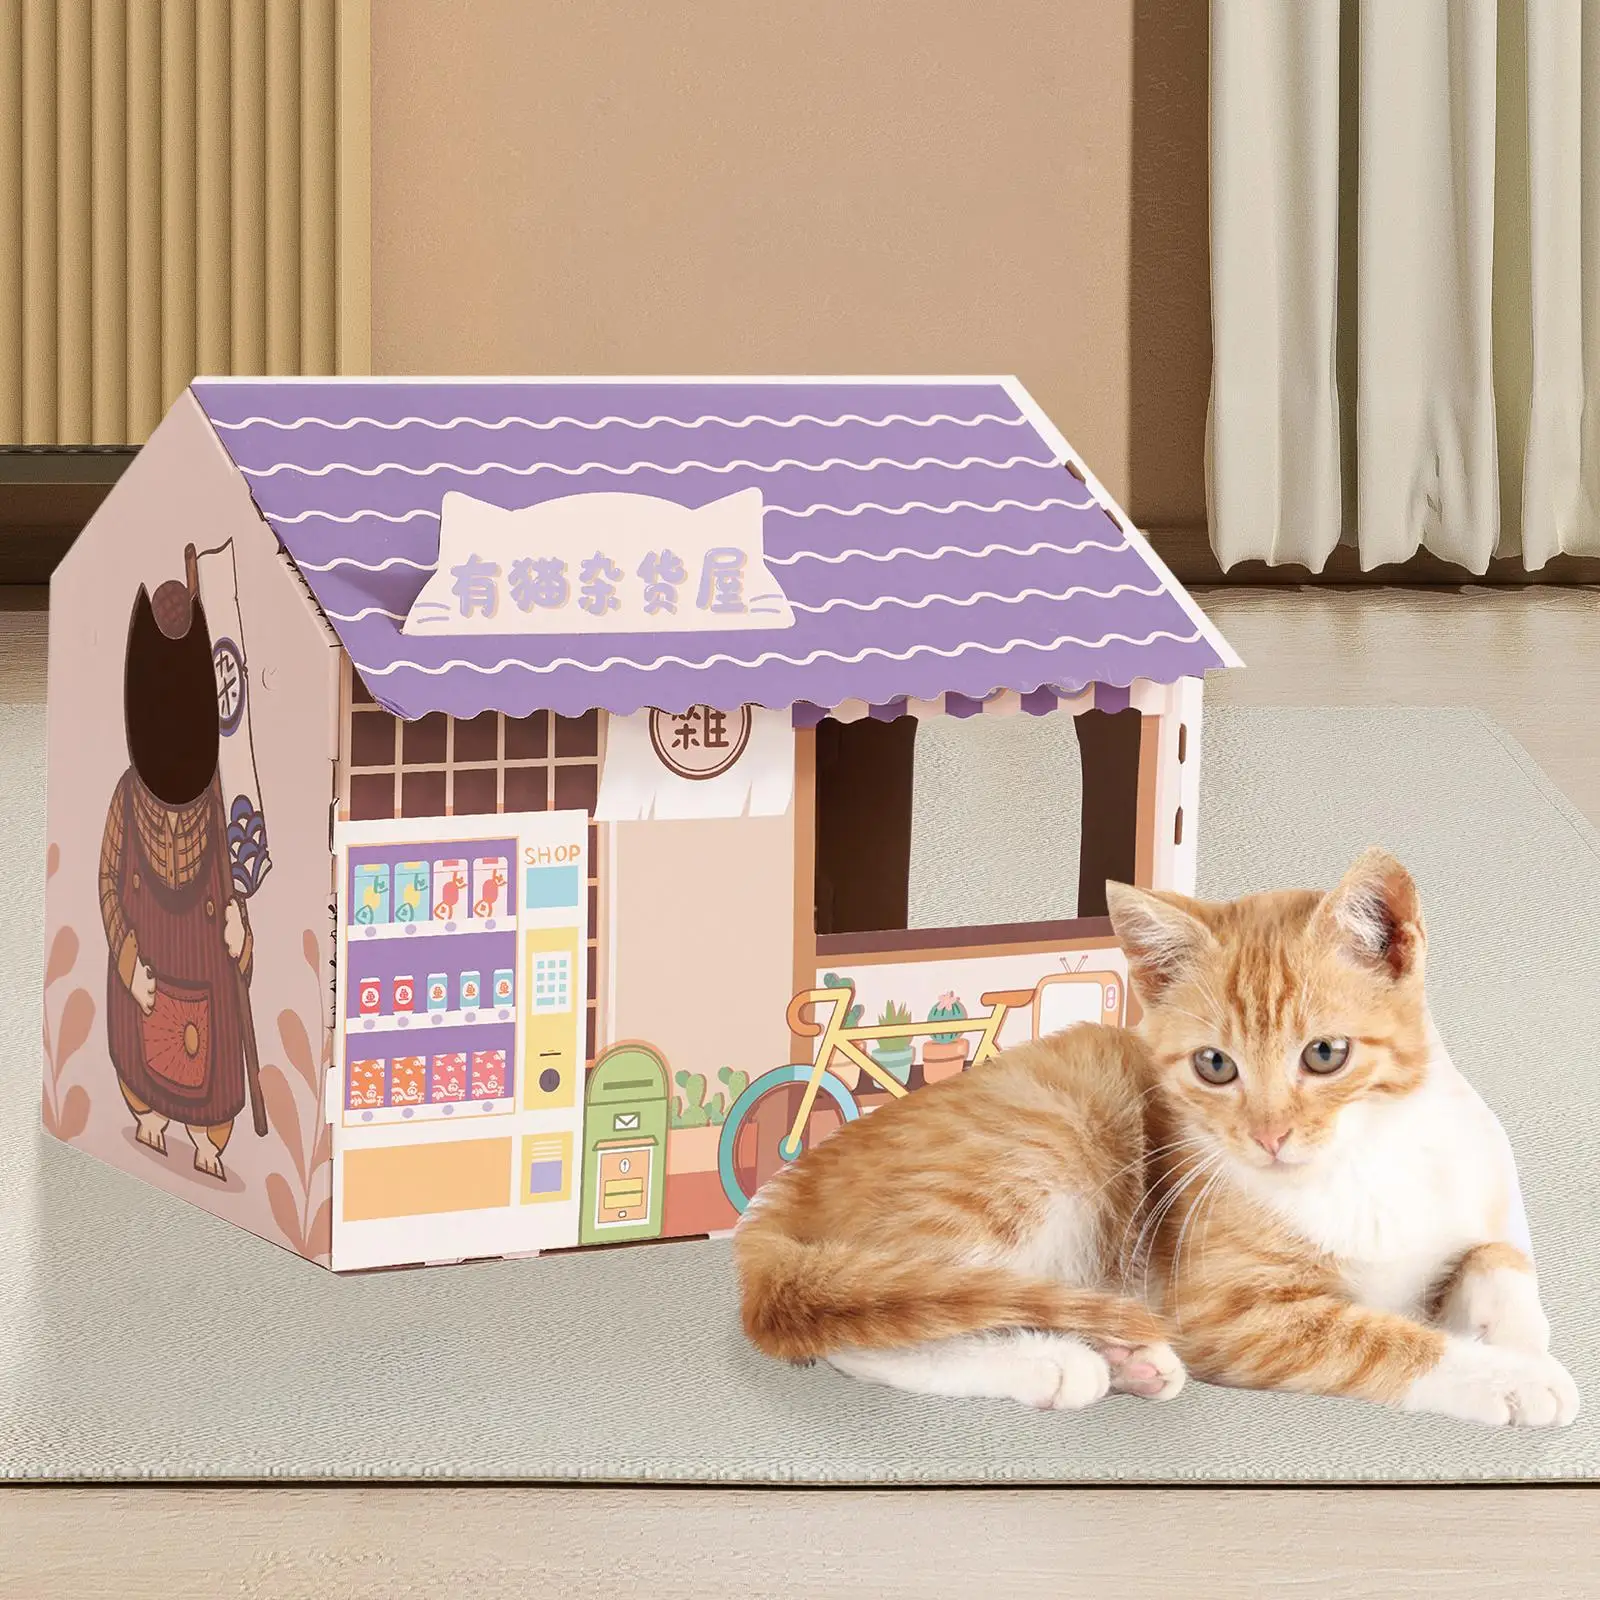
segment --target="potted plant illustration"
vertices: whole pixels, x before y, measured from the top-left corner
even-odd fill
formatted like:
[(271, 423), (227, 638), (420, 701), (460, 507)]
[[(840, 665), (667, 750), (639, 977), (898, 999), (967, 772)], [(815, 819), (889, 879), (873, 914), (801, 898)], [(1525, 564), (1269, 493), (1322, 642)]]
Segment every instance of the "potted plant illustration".
[(667, 1165), (668, 1174), (681, 1171), (710, 1172), (716, 1169), (718, 1143), (727, 1111), (749, 1083), (748, 1074), (724, 1066), (716, 1074), (723, 1088), (710, 1088), (705, 1075), (681, 1070), (674, 1074), (675, 1089), (670, 1110)]
[[(933, 1035), (921, 1050), (924, 1082), (931, 1083), (957, 1075), (965, 1069), (969, 1050), (967, 1035), (956, 1032), (940, 1032)], [(929, 1022), (964, 1019), (968, 1016), (964, 1005), (951, 990), (940, 996), (929, 1012)]]
[[(914, 1056), (914, 1045), (911, 1037), (877, 1040), (870, 1048), (869, 1054), (879, 1067), (903, 1086), (908, 1084)], [(908, 1025), (912, 1019), (910, 1007), (890, 1000), (878, 1018), (879, 1026)]]
[[(864, 1007), (855, 1000), (855, 984), (852, 978), (829, 972), (824, 975), (821, 987), (829, 989), (848, 989), (851, 996), (843, 1023), (846, 1028), (859, 1026)], [(839, 1051), (835, 1049), (827, 1068), (852, 1093), (858, 1088), (862, 1074), (860, 1067)], [(826, 1021), (826, 1012), (818, 1020)]]

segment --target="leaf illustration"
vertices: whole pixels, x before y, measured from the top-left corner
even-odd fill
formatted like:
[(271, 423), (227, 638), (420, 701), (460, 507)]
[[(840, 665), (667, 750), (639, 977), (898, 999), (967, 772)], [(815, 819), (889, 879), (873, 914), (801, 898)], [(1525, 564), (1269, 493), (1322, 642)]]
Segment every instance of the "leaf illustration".
[(63, 1103), (59, 1119), (58, 1136), (65, 1141), (75, 1140), (86, 1129), (90, 1108), (90, 1100), (87, 1091), (80, 1085), (75, 1085), (68, 1092)]
[(287, 1242), (297, 1250), (301, 1247), (300, 1224), (298, 1209), (286, 1179), (280, 1172), (271, 1172), (266, 1179), (265, 1186), (270, 1208), (274, 1219)]
[(320, 981), (321, 975), (320, 955), (318, 941), (313, 930), (307, 928), (303, 934), (303, 954), (307, 964)]
[(60, 849), (58, 844), (52, 842), (48, 848), (47, 853), (46, 876), (47, 880), (54, 876), (60, 865)]
[(315, 1139), (311, 1165), (313, 1173), (324, 1167), (330, 1158), (331, 1142), (331, 1125), (319, 1118), (317, 1135)]
[(62, 1010), (60, 1019), (55, 1064), (58, 1075), (65, 1065), (88, 1038), (95, 1014), (94, 1000), (87, 989), (78, 988), (70, 994)]
[(304, 1253), (314, 1259), (327, 1257), (331, 1250), (331, 1197), (325, 1199), (313, 1218), (304, 1241)]
[(79, 938), (70, 926), (61, 926), (52, 942), (45, 969), (45, 987), (48, 988), (71, 971), (77, 960), (79, 949)]
[(276, 1064), (266, 1063), (260, 1067), (260, 1079), (263, 1096), (271, 1125), (277, 1130), (291, 1156), (304, 1190), (307, 1178), (306, 1161), (301, 1124), (295, 1094), (289, 1080)]
[(316, 1083), (315, 1072), (308, 1035), (299, 1016), (292, 1010), (286, 1009), (279, 1014), (278, 1027), (285, 1052), (291, 1063), (301, 1076), (315, 1091)]
[(52, 1078), (56, 1075), (51, 1028), (47, 1009), (43, 1015), (42, 1036), (44, 1059), (50, 1065)]
[(54, 1136), (59, 1137), (59, 1121), (54, 1100), (46, 1089), (41, 1096), (41, 1118), (45, 1130)]

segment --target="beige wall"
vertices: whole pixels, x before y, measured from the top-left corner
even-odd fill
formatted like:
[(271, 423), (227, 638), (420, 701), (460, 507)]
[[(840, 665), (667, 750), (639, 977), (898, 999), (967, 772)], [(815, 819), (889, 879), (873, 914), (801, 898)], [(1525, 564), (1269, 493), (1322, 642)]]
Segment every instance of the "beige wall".
[[(1018, 372), (1115, 494), (1131, 494), (1133, 515), (1163, 522), (1202, 514), (1197, 455), (1204, 409), (1204, 1), (1103, 0), (382, 0), (373, 13), (374, 369), (381, 372)], [(1200, 194), (1193, 190), (1197, 81)], [(1196, 307), (1202, 363), (1196, 392)]]

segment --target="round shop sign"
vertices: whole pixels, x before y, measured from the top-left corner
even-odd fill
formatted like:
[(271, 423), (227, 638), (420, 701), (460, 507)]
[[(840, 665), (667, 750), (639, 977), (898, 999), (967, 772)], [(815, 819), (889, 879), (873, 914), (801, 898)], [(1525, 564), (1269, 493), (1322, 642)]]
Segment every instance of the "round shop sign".
[(707, 706), (696, 706), (683, 713), (650, 712), (649, 725), (651, 743), (656, 756), (669, 771), (680, 778), (695, 781), (714, 779), (732, 768), (746, 748), (751, 734), (752, 714), (748, 705), (727, 713)]
[(243, 659), (238, 647), (227, 637), (218, 637), (213, 650), (220, 731), (225, 738), (236, 731), (243, 715), (246, 689), (246, 682)]

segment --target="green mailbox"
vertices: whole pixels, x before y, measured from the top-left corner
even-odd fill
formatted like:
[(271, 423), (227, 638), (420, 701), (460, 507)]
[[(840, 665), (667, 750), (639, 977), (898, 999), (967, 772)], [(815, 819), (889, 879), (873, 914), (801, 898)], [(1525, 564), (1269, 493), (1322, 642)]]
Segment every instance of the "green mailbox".
[(585, 1144), (580, 1241), (586, 1245), (642, 1240), (661, 1236), (669, 1098), (667, 1064), (647, 1045), (627, 1042), (605, 1052), (588, 1075), (584, 1129)]

